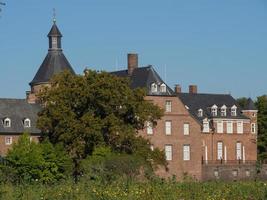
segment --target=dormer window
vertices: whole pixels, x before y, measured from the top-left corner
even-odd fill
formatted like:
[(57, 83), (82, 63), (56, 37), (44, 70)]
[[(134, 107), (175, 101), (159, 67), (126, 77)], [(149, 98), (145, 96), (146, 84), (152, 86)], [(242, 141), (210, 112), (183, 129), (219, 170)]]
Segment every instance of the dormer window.
[(3, 122), (3, 124), (5, 128), (10, 127), (11, 127), (11, 120), (9, 118), (5, 118)]
[(237, 116), (237, 108), (234, 104), (234, 106), (232, 106), (231, 111), (231, 116)]
[(23, 123), (25, 128), (27, 128), (31, 127), (31, 123), (30, 119), (26, 118), (26, 120), (25, 118)]
[(165, 93), (166, 91), (166, 85), (164, 83), (160, 85), (160, 92)]
[(198, 117), (203, 117), (203, 111), (204, 110), (200, 109), (198, 111)]
[(212, 116), (217, 116), (217, 106), (215, 105), (214, 104), (211, 108), (211, 112)]
[(221, 116), (226, 116), (227, 112), (226, 114), (227, 110), (227, 108), (224, 104), (221, 108)]
[(151, 91), (152, 93), (156, 93), (158, 91), (158, 87), (156, 83), (152, 83), (151, 86)]

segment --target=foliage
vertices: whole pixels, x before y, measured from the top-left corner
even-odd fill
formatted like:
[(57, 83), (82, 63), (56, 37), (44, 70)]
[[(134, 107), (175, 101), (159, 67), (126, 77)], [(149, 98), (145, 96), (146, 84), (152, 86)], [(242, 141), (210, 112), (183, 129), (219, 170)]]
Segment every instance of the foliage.
[(69, 181), (55, 185), (43, 185), (39, 184), (27, 185), (22, 185), (16, 186), (5, 184), (0, 185), (0, 199), (4, 199), (13, 200), (13, 199), (32, 200), (39, 199), (48, 200), (52, 199), (63, 200), (69, 199), (74, 200), (93, 200), (97, 199), (102, 200), (123, 200), (127, 199), (134, 200), (175, 200), (179, 199), (188, 200), (226, 200), (230, 199), (237, 200), (265, 200), (267, 196), (267, 184), (263, 182), (235, 182), (231, 183), (219, 182), (208, 182), (204, 183), (192, 182), (181, 183), (170, 181), (155, 180), (152, 182), (140, 182), (134, 181), (126, 183), (127, 182), (114, 182), (107, 184), (95, 181), (89, 182), (82, 182), (75, 184)]
[[(129, 80), (124, 78), (117, 77), (105, 72), (100, 73), (88, 70), (84, 76), (78, 76), (66, 71), (53, 78), (51, 82), (51, 88), (45, 88), (40, 95), (40, 99), (45, 106), (38, 119), (38, 126), (53, 144), (62, 143), (73, 160), (75, 166), (73, 172), (75, 177), (81, 173), (80, 164), (81, 160), (92, 154), (94, 147), (104, 145), (109, 146), (112, 150), (119, 153), (138, 154), (148, 160), (153, 152), (151, 153), (149, 141), (137, 136), (137, 131), (143, 129), (146, 121), (152, 121), (154, 124), (162, 115), (162, 110), (155, 105), (145, 100), (145, 91), (141, 89), (131, 89), (129, 86)], [(165, 163), (162, 152), (160, 156), (154, 156), (155, 163)]]
[(264, 95), (259, 97), (258, 96), (256, 104), (258, 111), (258, 145), (259, 155), (259, 159), (267, 159), (267, 95)]
[(39, 181), (45, 183), (55, 182), (56, 181), (67, 177), (68, 169), (71, 169), (71, 164), (70, 160), (66, 154), (63, 150), (63, 148), (58, 145), (55, 148), (49, 141), (45, 141), (40, 144), (39, 143), (31, 142), (28, 134), (23, 134), (13, 146), (11, 150), (9, 150), (7, 155), (5, 159), (5, 163), (1, 165), (1, 175), (2, 181), (17, 182), (34, 182)]
[(247, 106), (248, 98), (244, 97), (236, 99), (238, 103), (241, 107), (241, 108), (245, 108), (246, 104)]

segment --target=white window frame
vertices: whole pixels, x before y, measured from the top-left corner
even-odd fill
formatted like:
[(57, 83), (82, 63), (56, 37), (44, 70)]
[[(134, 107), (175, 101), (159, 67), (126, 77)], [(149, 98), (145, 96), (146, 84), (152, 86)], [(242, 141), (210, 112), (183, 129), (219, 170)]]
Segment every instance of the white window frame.
[(154, 93), (158, 92), (158, 85), (156, 83), (152, 83), (151, 86), (151, 92)]
[(223, 142), (219, 141), (218, 143), (217, 141), (217, 160), (222, 160), (223, 158)]
[(172, 159), (172, 145), (165, 145), (165, 157), (167, 161), (171, 161)]
[(256, 134), (256, 123), (251, 123), (251, 132), (252, 134)]
[(227, 108), (224, 104), (221, 108), (221, 116), (225, 117), (227, 114)]
[(236, 159), (238, 160), (242, 160), (242, 143), (241, 142), (237, 142), (236, 145)]
[(198, 111), (198, 117), (203, 117), (203, 111), (204, 110), (200, 109)]
[(9, 118), (5, 118), (3, 122), (3, 126), (6, 128), (11, 127), (11, 119)]
[(239, 134), (243, 134), (244, 132), (244, 127), (243, 123), (244, 125), (243, 121), (237, 121), (237, 133)]
[(172, 110), (172, 101), (168, 100), (166, 100), (165, 103), (165, 112), (171, 112)]
[(183, 144), (183, 160), (185, 161), (189, 161), (190, 159), (190, 145), (189, 144), (185, 144), (184, 146)]
[(172, 121), (168, 120), (166, 121), (165, 122), (165, 134), (167, 135), (171, 135), (172, 133)]
[(160, 86), (160, 92), (165, 93), (166, 93), (167, 87), (166, 89), (166, 84), (162, 83)]
[(228, 135), (229, 134), (233, 134), (233, 122), (231, 121), (227, 121), (226, 124), (227, 129), (226, 127), (227, 130)]
[(214, 116), (212, 117), (217, 116), (218, 112), (216, 111), (218, 111), (218, 107), (215, 105), (214, 104), (211, 108), (211, 115)]
[(235, 105), (231, 107), (231, 116), (237, 116), (237, 107)]
[(13, 141), (13, 137), (11, 136), (6, 136), (5, 139), (5, 145), (12, 145)]
[(24, 119), (24, 122), (23, 123), (25, 128), (30, 128), (31, 126), (31, 120), (28, 118)]
[(217, 133), (223, 133), (224, 131), (224, 125), (223, 121), (217, 121)]
[(203, 122), (203, 133), (209, 133), (210, 132), (209, 121), (206, 119), (204, 119)]
[(188, 123), (184, 123), (183, 126), (183, 134), (186, 135), (190, 135), (190, 124)]
[(153, 131), (154, 133), (153, 128), (153, 123), (148, 121), (147, 123), (146, 121), (146, 127), (147, 135), (153, 135)]

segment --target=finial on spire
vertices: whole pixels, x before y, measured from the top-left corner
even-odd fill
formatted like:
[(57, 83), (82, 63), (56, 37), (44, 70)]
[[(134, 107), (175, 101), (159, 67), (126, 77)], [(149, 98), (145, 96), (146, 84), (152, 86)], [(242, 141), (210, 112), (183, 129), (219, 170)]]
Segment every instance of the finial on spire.
[(55, 25), (56, 21), (56, 10), (57, 9), (53, 8), (53, 22)]

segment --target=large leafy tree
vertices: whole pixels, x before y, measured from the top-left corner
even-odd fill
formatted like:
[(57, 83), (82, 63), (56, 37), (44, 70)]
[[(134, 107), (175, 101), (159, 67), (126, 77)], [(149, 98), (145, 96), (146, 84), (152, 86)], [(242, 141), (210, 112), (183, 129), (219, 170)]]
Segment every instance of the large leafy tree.
[(129, 87), (130, 83), (128, 79), (117, 77), (105, 72), (88, 71), (83, 75), (74, 75), (66, 71), (54, 77), (51, 82), (51, 87), (43, 90), (39, 97), (44, 106), (43, 111), (39, 114), (38, 125), (44, 135), (47, 136), (52, 143), (62, 143), (69, 153), (73, 160), (75, 168), (73, 172), (75, 178), (79, 173), (80, 161), (92, 153), (95, 147), (101, 145), (109, 146), (113, 151), (131, 154), (140, 154), (148, 161), (153, 159), (153, 163), (164, 163), (164, 158), (163, 154), (157, 155), (150, 151), (148, 141), (137, 135), (138, 130), (143, 129), (146, 121), (150, 121), (154, 123), (162, 116), (162, 110), (151, 102), (145, 100), (145, 90), (141, 89), (132, 89)]

